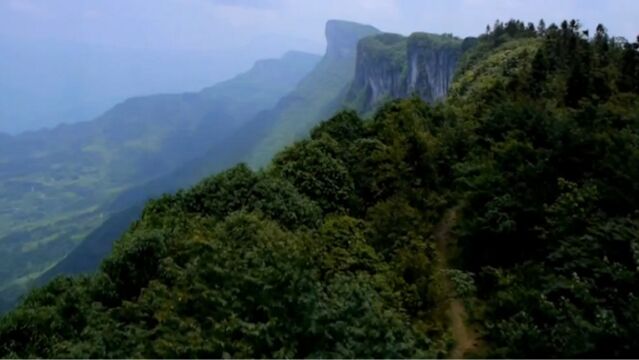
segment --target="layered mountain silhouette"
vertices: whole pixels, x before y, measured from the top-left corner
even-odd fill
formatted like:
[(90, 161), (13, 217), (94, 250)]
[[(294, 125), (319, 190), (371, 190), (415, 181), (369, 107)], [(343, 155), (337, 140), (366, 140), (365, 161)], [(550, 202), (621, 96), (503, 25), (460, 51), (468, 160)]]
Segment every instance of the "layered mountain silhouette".
[[(387, 99), (418, 96), (430, 102), (445, 97), (457, 62), (461, 53), (461, 40), (448, 35), (414, 34), (408, 37), (384, 33), (374, 27), (341, 20), (327, 21), (325, 31), (327, 46), (323, 57), (294, 52), (284, 55), (281, 59), (260, 61), (248, 72), (197, 93), (158, 95), (127, 100), (93, 121), (15, 137), (0, 137), (0, 148), (20, 150), (21, 156), (4, 158), (10, 162), (0, 166), (0, 175), (8, 179), (1, 191), (14, 203), (13, 210), (3, 214), (5, 223), (13, 222), (19, 226), (2, 235), (13, 242), (14, 247), (0, 249), (13, 259), (1, 277), (0, 296), (11, 302), (28, 286), (45, 283), (58, 274), (70, 274), (94, 271), (113, 243), (137, 218), (146, 200), (193, 185), (203, 178), (241, 162), (260, 169), (276, 152), (306, 135), (311, 128), (345, 106), (363, 113), (370, 112)], [(32, 251), (20, 252), (18, 247), (34, 243)]]

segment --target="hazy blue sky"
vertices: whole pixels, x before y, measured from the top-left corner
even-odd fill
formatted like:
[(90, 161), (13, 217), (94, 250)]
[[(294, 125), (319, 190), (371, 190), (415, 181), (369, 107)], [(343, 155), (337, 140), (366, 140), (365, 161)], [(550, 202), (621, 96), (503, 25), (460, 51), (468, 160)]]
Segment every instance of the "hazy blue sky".
[(516, 18), (534, 22), (543, 17), (548, 22), (568, 18), (579, 18), (589, 28), (602, 21), (612, 33), (633, 38), (638, 32), (639, 1), (633, 0), (365, 0), (54, 0), (0, 0), (0, 34), (18, 38), (53, 38), (61, 40), (138, 48), (212, 50), (247, 44), (261, 35), (283, 35), (314, 40), (307, 48), (320, 51), (323, 40), (323, 25), (328, 18), (340, 18), (369, 23), (387, 31), (406, 33), (418, 30), (434, 32), (450, 32), (462, 36), (477, 34), (496, 19)]
[(0, 131), (15, 131), (66, 121), (76, 121), (97, 115), (115, 102), (129, 96), (159, 92), (195, 90), (246, 69), (256, 59), (277, 56), (290, 49), (322, 53), (324, 49), (323, 24), (329, 19), (345, 19), (371, 24), (382, 30), (407, 34), (414, 31), (447, 32), (460, 36), (477, 35), (496, 19), (506, 20), (513, 18), (536, 22), (542, 17), (548, 23), (566, 18), (578, 18), (589, 29), (603, 22), (612, 34), (634, 39), (639, 32), (639, 0), (294, 0), (0, 0), (0, 91)]

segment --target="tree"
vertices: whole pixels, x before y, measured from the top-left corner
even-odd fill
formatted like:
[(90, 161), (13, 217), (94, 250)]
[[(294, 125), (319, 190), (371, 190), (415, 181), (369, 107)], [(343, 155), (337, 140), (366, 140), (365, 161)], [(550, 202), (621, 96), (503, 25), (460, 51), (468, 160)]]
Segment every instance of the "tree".
[(544, 35), (546, 31), (546, 25), (544, 20), (542, 19), (540, 19), (537, 28), (537, 33), (540, 35)]
[(325, 213), (334, 212), (345, 211), (352, 205), (354, 184), (352, 179), (344, 163), (332, 155), (336, 153), (336, 141), (329, 137), (324, 136), (319, 139), (301, 142), (297, 144), (278, 155), (274, 161), (273, 171), (290, 181), (302, 193), (318, 204)]

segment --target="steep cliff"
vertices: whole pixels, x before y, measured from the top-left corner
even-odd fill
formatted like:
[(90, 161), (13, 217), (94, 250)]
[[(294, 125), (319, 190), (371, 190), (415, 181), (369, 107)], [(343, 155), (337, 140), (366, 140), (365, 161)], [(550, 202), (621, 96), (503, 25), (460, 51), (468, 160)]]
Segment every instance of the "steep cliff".
[(446, 95), (462, 51), (462, 40), (450, 35), (438, 35), (423, 33), (415, 33), (407, 37), (395, 34), (381, 34), (363, 39), (358, 43), (355, 76), (346, 98), (346, 104), (364, 112), (368, 112), (387, 99), (408, 97), (414, 94), (427, 101), (431, 102), (441, 99)]

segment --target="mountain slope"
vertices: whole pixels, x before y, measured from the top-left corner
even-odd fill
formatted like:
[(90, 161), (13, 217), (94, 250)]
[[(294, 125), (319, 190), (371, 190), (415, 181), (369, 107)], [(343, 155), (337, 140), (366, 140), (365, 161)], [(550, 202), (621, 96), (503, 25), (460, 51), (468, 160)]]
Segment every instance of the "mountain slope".
[(215, 174), (236, 164), (241, 155), (245, 154), (258, 140), (264, 136), (270, 127), (273, 117), (266, 111), (233, 135), (215, 145), (202, 156), (180, 167), (170, 174), (151, 181), (141, 186), (124, 191), (112, 202), (105, 205), (105, 210), (114, 213), (108, 219), (85, 237), (68, 255), (52, 268), (48, 270), (34, 280), (34, 285), (39, 286), (43, 285), (55, 277), (61, 275), (70, 275), (94, 272), (102, 260), (111, 252), (113, 243), (139, 218), (141, 209), (146, 201), (166, 193), (171, 193), (186, 187), (190, 187), (211, 174)]
[(259, 141), (246, 160), (251, 166), (259, 167), (267, 163), (276, 152), (305, 134), (322, 119), (333, 114), (341, 107), (345, 93), (354, 75), (358, 41), (364, 37), (380, 33), (375, 27), (339, 20), (331, 20), (327, 22), (325, 31), (327, 43), (326, 53), (315, 69), (306, 76), (294, 90), (278, 103), (273, 114), (272, 127), (263, 139)]
[(141, 213), (141, 206), (134, 206), (125, 210), (114, 213), (94, 230), (93, 230), (75, 247), (62, 259), (49, 269), (36, 278), (30, 286), (41, 286), (47, 283), (57, 276), (63, 274), (70, 275), (90, 272), (98, 268), (100, 261), (110, 253), (112, 249), (113, 240), (121, 237), (124, 233), (139, 217)]
[(157, 95), (130, 99), (120, 104), (93, 121), (58, 127), (54, 129), (27, 133), (17, 136), (0, 138), (0, 194), (4, 207), (0, 214), (0, 253), (9, 260), (0, 270), (0, 293), (13, 299), (30, 280), (55, 264), (91, 231), (109, 216), (112, 210), (106, 207), (113, 197), (128, 188), (142, 184), (173, 171), (179, 166), (201, 155), (212, 145), (226, 138), (262, 110), (272, 107), (280, 97), (289, 92), (297, 83), (318, 61), (318, 56), (292, 52), (279, 59), (260, 61), (248, 72), (197, 93)]

